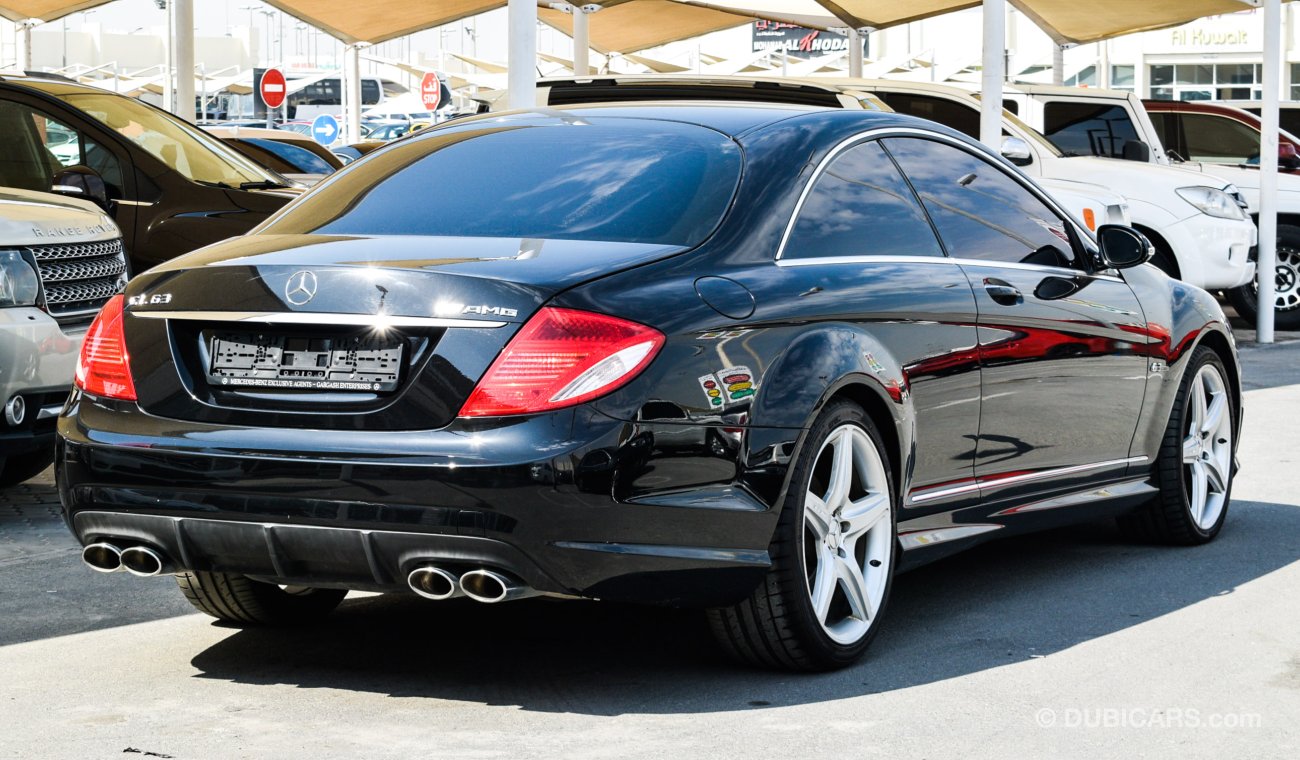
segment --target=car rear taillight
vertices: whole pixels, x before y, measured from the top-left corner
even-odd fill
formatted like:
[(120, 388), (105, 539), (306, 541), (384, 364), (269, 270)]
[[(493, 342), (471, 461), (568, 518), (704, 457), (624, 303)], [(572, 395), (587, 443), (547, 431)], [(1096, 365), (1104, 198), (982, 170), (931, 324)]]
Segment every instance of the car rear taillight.
[(83, 341), (75, 373), (75, 385), (88, 394), (120, 400), (135, 401), (137, 397), (129, 366), (129, 359), (125, 345), (123, 328), (124, 314), (124, 296), (119, 294), (111, 298), (103, 307), (92, 323)]
[(498, 416), (535, 413), (577, 404), (608, 393), (628, 382), (650, 363), (665, 341), (662, 333), (644, 325), (605, 315), (569, 309), (545, 307), (532, 317), (510, 341), (485, 374), (460, 411), (462, 417)]

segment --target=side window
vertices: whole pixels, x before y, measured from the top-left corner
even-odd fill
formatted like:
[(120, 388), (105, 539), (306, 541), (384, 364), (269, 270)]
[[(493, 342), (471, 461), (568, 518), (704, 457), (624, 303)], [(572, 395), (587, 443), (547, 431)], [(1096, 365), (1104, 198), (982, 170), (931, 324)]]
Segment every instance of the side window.
[(1124, 158), (1124, 143), (1139, 138), (1129, 113), (1121, 106), (1095, 103), (1054, 102), (1044, 105), (1044, 135), (1066, 155), (1092, 155), (1119, 158)]
[(968, 152), (945, 143), (917, 138), (885, 138), (883, 143), (897, 161), (920, 196), (950, 254), (955, 257), (990, 261), (1067, 267), (1074, 266), (1077, 260), (1067, 223), (1027, 189), (991, 163)]
[(815, 181), (802, 206), (783, 253), (785, 259), (847, 256), (942, 256), (943, 252), (915, 196), (891, 159), (875, 140), (850, 148), (837, 157)]
[(980, 121), (980, 113), (978, 109), (971, 106), (942, 98), (905, 93), (887, 92), (878, 92), (878, 96), (888, 104), (896, 112), (937, 122), (975, 139), (979, 139)]
[(78, 165), (88, 166), (98, 172), (109, 186), (111, 197), (121, 197), (122, 171), (117, 157), (91, 139), (66, 124), (21, 103), (0, 100), (0, 185), (47, 192), (52, 188), (54, 175), (63, 168)]
[(1209, 114), (1183, 113), (1181, 119), (1188, 160), (1224, 164), (1240, 164), (1252, 160), (1257, 163), (1260, 147), (1260, 136), (1258, 131), (1233, 119)]
[(1149, 111), (1148, 114), (1160, 143), (1167, 149), (1173, 150), (1181, 155), (1173, 128), (1174, 122), (1173, 114), (1157, 111)]

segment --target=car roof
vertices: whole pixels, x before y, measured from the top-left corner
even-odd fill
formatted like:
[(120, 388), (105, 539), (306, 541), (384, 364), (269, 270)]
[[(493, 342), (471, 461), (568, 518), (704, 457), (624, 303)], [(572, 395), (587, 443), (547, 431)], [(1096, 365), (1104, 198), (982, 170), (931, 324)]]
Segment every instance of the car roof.
[(84, 84), (65, 78), (52, 75), (48, 77), (27, 73), (5, 72), (0, 74), (0, 82), (36, 90), (54, 96), (60, 96), (77, 93), (116, 94), (111, 90)]
[(677, 122), (707, 128), (731, 137), (803, 114), (829, 111), (833, 110), (816, 106), (754, 102), (675, 100), (651, 100), (631, 102), (622, 101), (585, 103), (534, 108), (523, 111), (492, 113), (458, 119), (448, 125), (460, 125), (525, 113), (532, 113), (544, 116), (598, 117)]

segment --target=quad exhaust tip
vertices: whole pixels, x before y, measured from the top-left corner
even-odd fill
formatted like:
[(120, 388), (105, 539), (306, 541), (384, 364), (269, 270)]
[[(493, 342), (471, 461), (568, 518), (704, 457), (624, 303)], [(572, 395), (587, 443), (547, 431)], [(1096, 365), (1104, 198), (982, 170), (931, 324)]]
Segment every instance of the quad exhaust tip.
[(466, 596), (476, 601), (484, 603), (497, 603), (540, 595), (539, 592), (500, 573), (485, 568), (466, 572), (460, 579), (460, 587)]
[(88, 545), (83, 548), (82, 557), (84, 563), (93, 570), (102, 573), (112, 573), (122, 569), (122, 550), (113, 544), (100, 542)]
[(156, 551), (144, 546), (133, 546), (120, 551), (120, 562), (122, 567), (132, 574), (141, 577), (153, 577), (159, 575), (163, 570), (164, 563), (162, 558)]
[(441, 568), (430, 566), (422, 566), (413, 570), (408, 576), (408, 584), (412, 591), (422, 597), (435, 600), (443, 600), (462, 595), (458, 576)]

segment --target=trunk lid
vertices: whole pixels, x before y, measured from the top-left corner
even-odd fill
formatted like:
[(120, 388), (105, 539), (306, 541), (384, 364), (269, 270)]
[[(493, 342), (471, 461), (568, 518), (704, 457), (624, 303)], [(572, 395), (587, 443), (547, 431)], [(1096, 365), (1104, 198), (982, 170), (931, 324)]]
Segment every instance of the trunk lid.
[(683, 251), (677, 246), (589, 241), (393, 236), (252, 235), (206, 248), (162, 265), (138, 277), (128, 288), (126, 338), (141, 408), (158, 416), (221, 424), (328, 429), (434, 429), (449, 424), (491, 362), (524, 322), (553, 295), (587, 281)]

